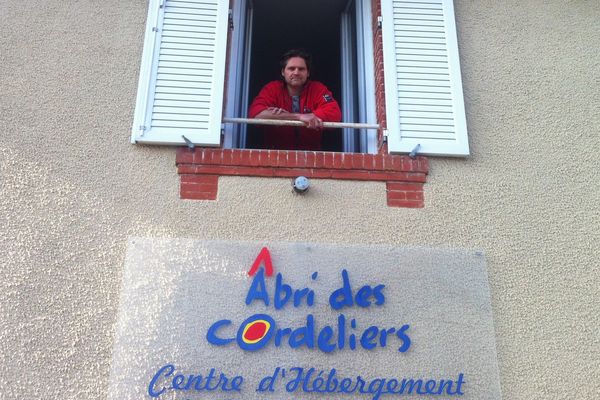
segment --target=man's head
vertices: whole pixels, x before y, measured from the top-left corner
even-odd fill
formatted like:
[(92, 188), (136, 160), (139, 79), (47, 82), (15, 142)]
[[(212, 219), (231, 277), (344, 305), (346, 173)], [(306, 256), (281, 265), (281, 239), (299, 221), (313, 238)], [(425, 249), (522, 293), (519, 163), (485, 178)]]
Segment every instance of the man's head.
[(283, 55), (280, 61), (281, 70), (281, 74), (286, 84), (291, 91), (297, 91), (303, 88), (310, 74), (311, 56), (302, 50), (298, 50), (294, 49), (287, 52)]

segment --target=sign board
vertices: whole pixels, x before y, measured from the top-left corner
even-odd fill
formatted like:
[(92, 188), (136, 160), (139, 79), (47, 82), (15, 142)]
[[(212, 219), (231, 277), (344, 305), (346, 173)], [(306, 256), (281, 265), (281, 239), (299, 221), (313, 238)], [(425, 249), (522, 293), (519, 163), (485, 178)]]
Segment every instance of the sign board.
[(449, 249), (356, 245), (330, 245), (299, 243), (263, 243), (136, 238), (130, 241), (125, 264), (108, 399), (359, 399), (426, 398), (501, 399), (490, 297), (485, 261), (481, 253)]

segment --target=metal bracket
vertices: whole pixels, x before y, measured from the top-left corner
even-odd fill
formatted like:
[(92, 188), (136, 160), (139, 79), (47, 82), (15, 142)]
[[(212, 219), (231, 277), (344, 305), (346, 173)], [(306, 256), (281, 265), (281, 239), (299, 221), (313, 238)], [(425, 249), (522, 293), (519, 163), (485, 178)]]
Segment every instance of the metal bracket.
[(388, 131), (387, 129), (383, 129), (382, 131), (382, 135), (381, 139), (378, 144), (377, 149), (378, 153), (381, 150), (382, 146), (388, 142)]
[(409, 156), (411, 159), (415, 159), (421, 147), (420, 143), (419, 145), (418, 143), (414, 148), (409, 154)]
[(378, 16), (377, 19), (377, 28), (380, 29), (382, 28), (383, 20), (382, 16)]
[(182, 137), (186, 144), (189, 149), (191, 150), (195, 149), (195, 144), (183, 135), (182, 136)]

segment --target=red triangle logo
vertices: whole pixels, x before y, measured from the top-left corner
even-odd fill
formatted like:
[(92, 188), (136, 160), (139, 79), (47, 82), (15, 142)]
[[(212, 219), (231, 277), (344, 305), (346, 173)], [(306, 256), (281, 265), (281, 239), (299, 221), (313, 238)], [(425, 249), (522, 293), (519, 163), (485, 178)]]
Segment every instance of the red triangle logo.
[(273, 276), (273, 266), (270, 253), (267, 247), (263, 247), (248, 272), (248, 275), (253, 276), (257, 271), (262, 263), (264, 263), (265, 270), (266, 276)]

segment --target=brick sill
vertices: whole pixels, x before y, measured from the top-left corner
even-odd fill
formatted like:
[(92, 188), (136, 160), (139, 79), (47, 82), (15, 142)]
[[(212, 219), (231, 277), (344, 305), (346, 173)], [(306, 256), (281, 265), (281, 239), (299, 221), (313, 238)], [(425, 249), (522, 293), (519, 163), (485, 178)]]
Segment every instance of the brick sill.
[(177, 149), (176, 163), (180, 180), (180, 198), (198, 200), (216, 200), (218, 188), (218, 176), (284, 177), (291, 178), (299, 176), (320, 179), (336, 179), (386, 182), (387, 204), (392, 207), (424, 208), (423, 186), (428, 172), (428, 160), (424, 157), (411, 158), (403, 155), (349, 153), (302, 151), (197, 148), (193, 150), (182, 147)]

